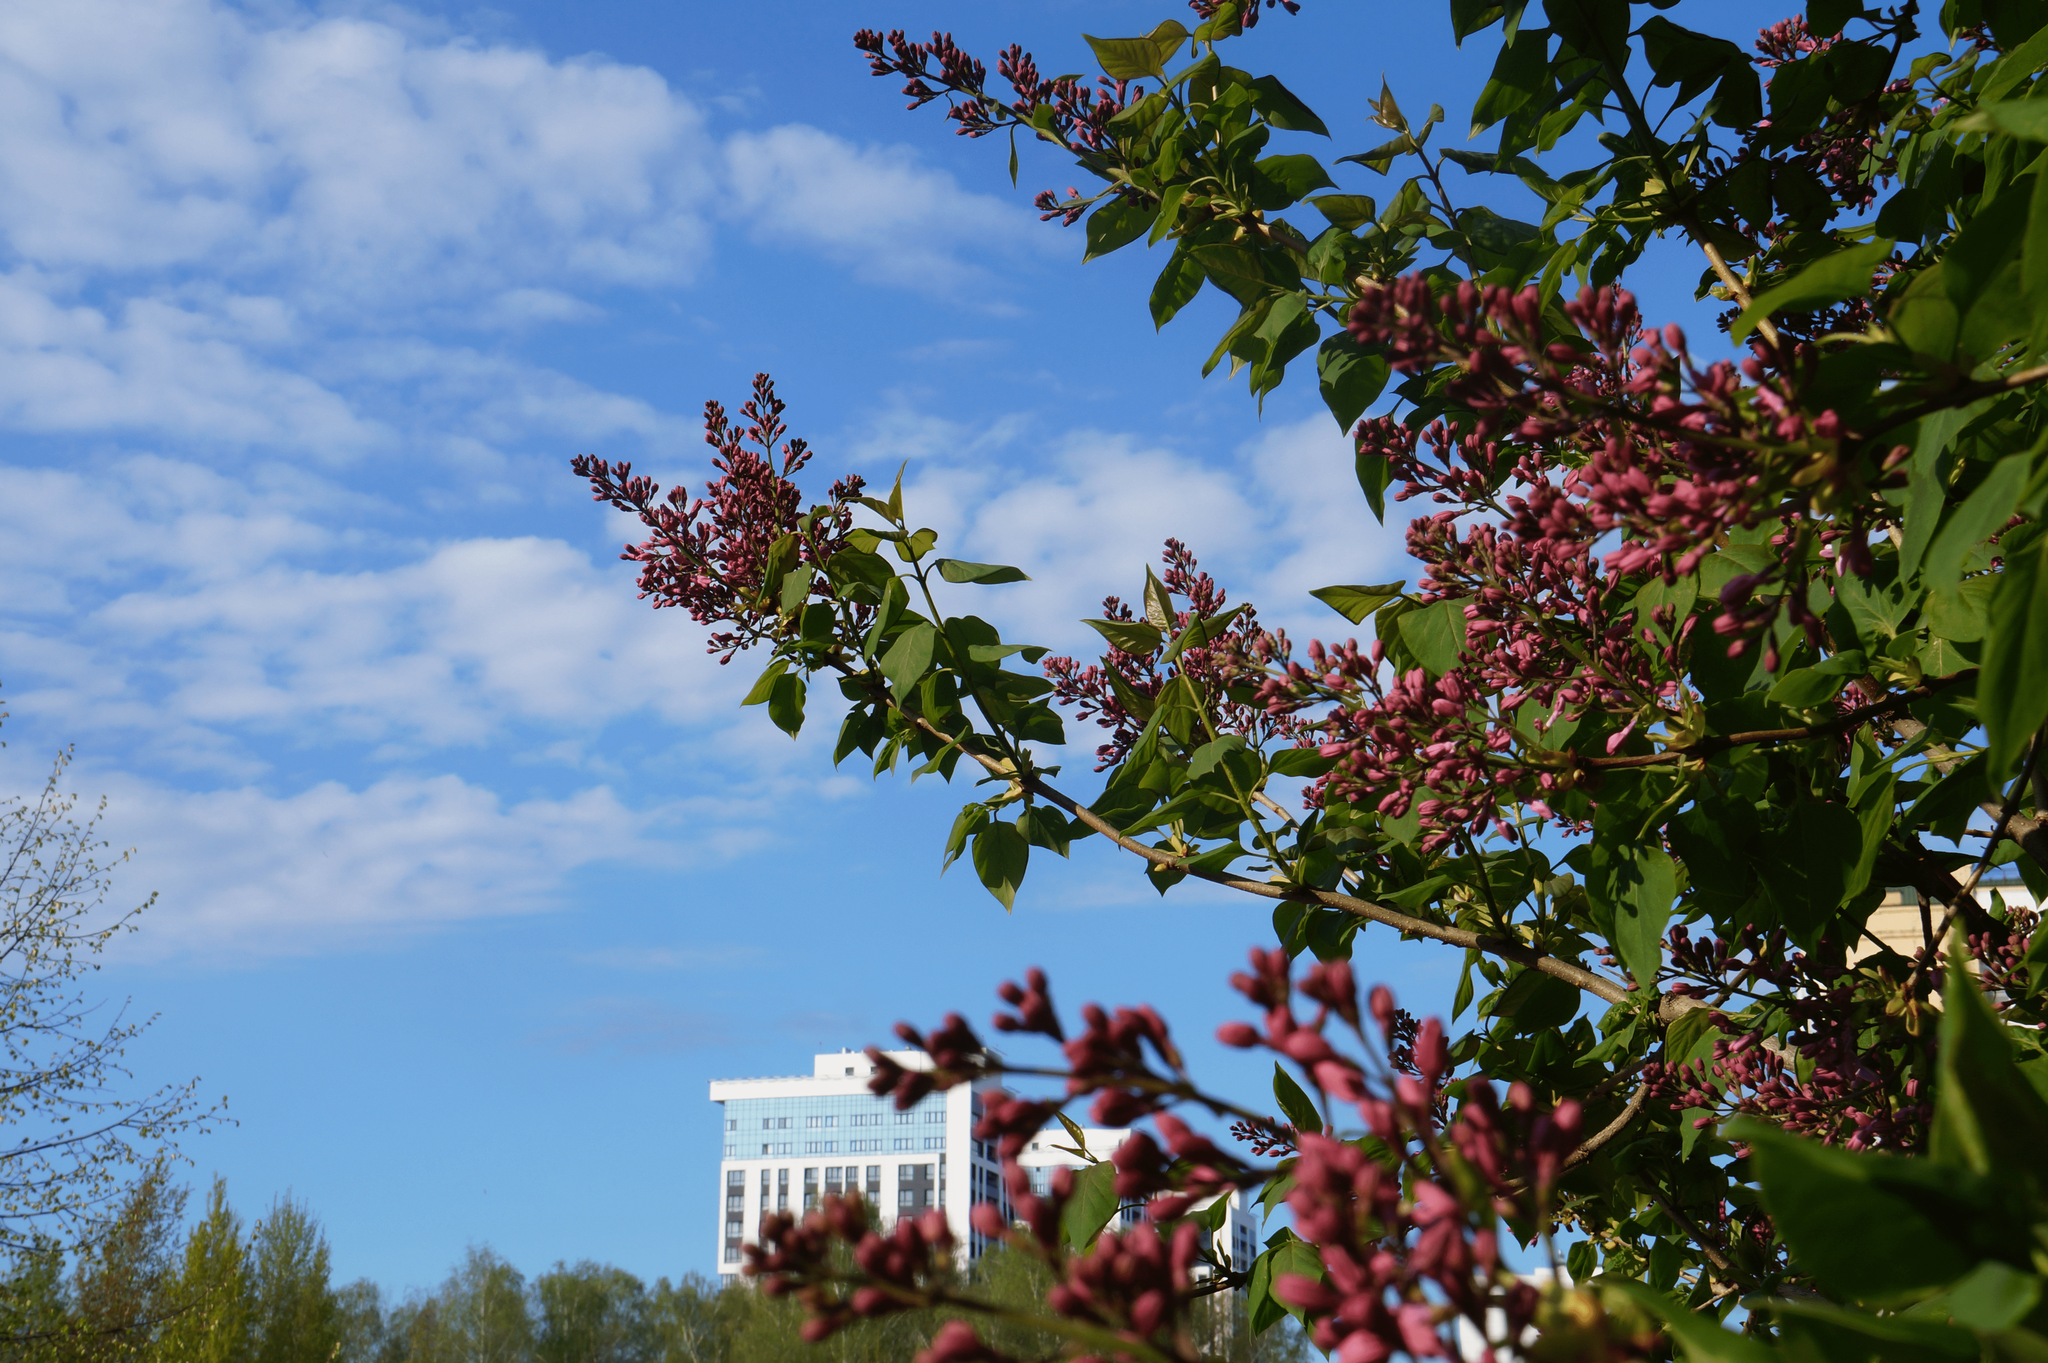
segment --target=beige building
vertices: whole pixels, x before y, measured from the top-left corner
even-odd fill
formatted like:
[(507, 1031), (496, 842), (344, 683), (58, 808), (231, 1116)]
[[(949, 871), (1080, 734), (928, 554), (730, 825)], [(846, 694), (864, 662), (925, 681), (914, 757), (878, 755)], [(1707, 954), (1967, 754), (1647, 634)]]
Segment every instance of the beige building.
[[(1919, 898), (1913, 889), (1893, 886), (1867, 922), (1868, 931), (1894, 950), (1909, 957), (1922, 946), (1929, 932), (1939, 929), (1946, 908), (1939, 902), (1929, 903), (1924, 923)], [(2023, 909), (2040, 912), (2039, 902), (2015, 874), (1995, 870), (1979, 882), (1974, 897), (1990, 908), (1994, 892), (2007, 909)], [(1855, 954), (1858, 958), (1875, 953), (1875, 947), (1865, 938)]]

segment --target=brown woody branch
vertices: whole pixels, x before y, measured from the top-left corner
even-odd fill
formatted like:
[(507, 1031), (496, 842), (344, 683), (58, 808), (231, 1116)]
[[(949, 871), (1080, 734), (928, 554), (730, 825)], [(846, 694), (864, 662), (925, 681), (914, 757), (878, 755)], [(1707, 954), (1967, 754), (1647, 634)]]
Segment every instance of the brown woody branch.
[(1659, 753), (1617, 757), (1592, 757), (1569, 754), (1573, 765), (1590, 770), (1637, 768), (1704, 759), (1733, 748), (1764, 743), (1791, 742), (1840, 735), (1871, 720), (1889, 717), (1916, 700), (1926, 699), (1975, 676), (1974, 668), (1923, 684), (1815, 725), (1706, 736), (1690, 744)]
[[(1254, 880), (1231, 873), (1193, 869), (1187, 858), (1152, 848), (1118, 830), (1114, 825), (1032, 772), (1012, 769), (1012, 765), (963, 744), (924, 718), (906, 713), (880, 683), (872, 683), (875, 695), (917, 729), (947, 745), (958, 745), (991, 775), (1014, 781), (1033, 796), (1043, 799), (1122, 849), (1158, 866), (1266, 899), (1314, 904), (1391, 926), (1401, 932), (1498, 957), (1557, 978), (1612, 1004), (1629, 999), (1631, 991), (1583, 966), (1538, 952), (1523, 943), (1432, 922), (1361, 898), (1310, 887)], [(827, 662), (849, 676), (866, 676), (835, 654)]]

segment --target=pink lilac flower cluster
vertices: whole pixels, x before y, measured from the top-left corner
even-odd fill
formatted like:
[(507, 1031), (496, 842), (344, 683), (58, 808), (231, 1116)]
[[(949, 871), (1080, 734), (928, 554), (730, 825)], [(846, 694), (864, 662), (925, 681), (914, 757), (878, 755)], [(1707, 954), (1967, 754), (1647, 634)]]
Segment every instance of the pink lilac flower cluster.
[[(1098, 771), (1124, 761), (1145, 725), (1130, 703), (1150, 701), (1177, 675), (1186, 675), (1213, 704), (1213, 717), (1220, 731), (1239, 734), (1255, 745), (1276, 738), (1291, 741), (1307, 727), (1292, 716), (1228, 698), (1246, 656), (1257, 649), (1259, 665), (1285, 659), (1289, 647), (1284, 631), (1268, 632), (1259, 627), (1256, 608), (1247, 604), (1215, 638), (1185, 650), (1171, 663), (1162, 662), (1168, 642), (1141, 656), (1113, 646), (1098, 663), (1084, 665), (1069, 656), (1048, 657), (1042, 665), (1060, 703), (1077, 706), (1080, 719), (1092, 718), (1112, 736), (1096, 750)], [(1181, 540), (1168, 538), (1161, 556), (1163, 586), (1188, 604), (1174, 609), (1169, 639), (1183, 631), (1197, 618), (1213, 619), (1226, 611), (1228, 593), (1199, 567), (1195, 556)], [(1119, 596), (1108, 596), (1103, 601), (1103, 619), (1133, 623), (1138, 616)]]
[(573, 471), (590, 481), (595, 499), (635, 515), (652, 532), (647, 540), (626, 547), (621, 558), (641, 564), (639, 595), (659, 607), (681, 607), (700, 624), (736, 626), (711, 634), (707, 648), (728, 663), (737, 651), (774, 636), (779, 626), (777, 604), (763, 597), (771, 558), (778, 542), (790, 536), (800, 563), (821, 568), (845, 543), (851, 505), (865, 484), (857, 474), (833, 483), (826, 504), (805, 517), (795, 475), (809, 460), (812, 452), (800, 437), (781, 444), (779, 469), (776, 446), (787, 433), (783, 404), (767, 374), (756, 374), (751, 397), (739, 409), (740, 425), (730, 420), (721, 404), (711, 400), (705, 407), (705, 440), (719, 452), (712, 464), (722, 475), (693, 500), (680, 484), (664, 496), (657, 482), (632, 473), (632, 464), (583, 455), (572, 460)]
[[(1298, 14), (1301, 7), (1299, 0), (1263, 0), (1263, 7), (1260, 0), (1238, 0), (1243, 11), (1240, 21), (1242, 27), (1248, 30), (1256, 26), (1263, 8), (1268, 9), (1278, 6), (1290, 15)], [(1195, 12), (1200, 19), (1207, 20), (1214, 17), (1227, 0), (1188, 0), (1189, 8)]]
[[(1233, 985), (1266, 1010), (1263, 1031), (1242, 1023), (1226, 1024), (1217, 1037), (1228, 1046), (1264, 1046), (1303, 1065), (1329, 1111), (1339, 1102), (1354, 1106), (1386, 1156), (1327, 1132), (1301, 1132), (1290, 1203), (1298, 1233), (1317, 1246), (1323, 1276), (1283, 1275), (1275, 1292), (1308, 1315), (1317, 1345), (1344, 1363), (1375, 1363), (1403, 1350), (1415, 1357), (1457, 1356), (1446, 1330), (1463, 1318), (1485, 1335), (1489, 1310), (1502, 1311), (1511, 1340), (1532, 1320), (1540, 1300), (1534, 1288), (1502, 1272), (1496, 1219), (1542, 1204), (1582, 1138), (1582, 1110), (1575, 1100), (1545, 1110), (1525, 1084), (1514, 1084), (1503, 1107), (1489, 1081), (1476, 1077), (1455, 1085), (1463, 1101), (1447, 1122), (1449, 1057), (1443, 1025), (1434, 1017), (1419, 1024), (1412, 1043), (1413, 1073), (1402, 1073), (1390, 1063), (1404, 1047), (1393, 996), (1383, 985), (1372, 990), (1365, 1009), (1379, 1026), (1386, 1061), (1375, 1078), (1331, 1045), (1326, 1030), (1335, 1018), (1368, 1047), (1353, 971), (1343, 960), (1309, 969), (1298, 989), (1319, 1008), (1306, 1022), (1294, 1012), (1289, 964), (1283, 952), (1252, 951), (1250, 971), (1233, 976)], [(1434, 1175), (1421, 1178), (1411, 1145)]]
[[(908, 80), (902, 90), (914, 110), (943, 97), (948, 103), (946, 118), (956, 123), (958, 135), (977, 138), (1020, 123), (1028, 130), (1047, 133), (1073, 153), (1101, 151), (1111, 139), (1106, 125), (1129, 104), (1143, 97), (1145, 88), (1107, 77), (1098, 78), (1098, 89), (1090, 89), (1080, 77), (1044, 78), (1031, 54), (1014, 44), (998, 55), (997, 72), (1010, 86), (1014, 97), (1006, 104), (986, 91), (986, 66), (960, 49), (949, 34), (935, 33), (927, 44), (913, 41), (900, 29), (887, 33), (861, 28), (854, 37), (855, 48), (869, 55), (871, 74), (880, 77), (901, 75)], [(1031, 122), (1036, 108), (1050, 107), (1051, 119), (1042, 129)]]
[[(1536, 732), (1594, 706), (1627, 718), (1606, 740), (1609, 754), (1682, 705), (1683, 653), (1713, 646), (1739, 656), (1783, 614), (1818, 646), (1821, 618), (1808, 604), (1808, 560), (1816, 547), (1837, 573), (1870, 571), (1869, 532), (1887, 512), (1873, 491), (1898, 481), (1896, 449), (1875, 469), (1846, 454), (1840, 420), (1831, 410), (1808, 415), (1800, 399), (1818, 357), (1810, 347), (1756, 345), (1743, 363), (1694, 364), (1677, 326), (1647, 333), (1628, 292), (1586, 289), (1563, 306), (1579, 338), (1547, 336), (1540, 294), (1463, 282), (1440, 293), (1423, 275), (1369, 290), (1349, 314), (1352, 334), (1408, 373), (1455, 365), (1444, 396), (1467, 414), (1417, 429), (1388, 417), (1367, 419), (1355, 431), (1362, 457), (1388, 460), (1404, 499), (1427, 495), (1444, 509), (1410, 524), (1407, 548), (1425, 566), (1415, 599), (1463, 603), (1458, 662), (1438, 677), (1414, 666), (1388, 676), (1384, 644), (1310, 645), (1304, 661), (1278, 665), (1263, 680), (1258, 699), (1277, 717), (1322, 707), (1320, 752), (1337, 763), (1315, 791), (1317, 801), (1369, 804), (1391, 818), (1418, 810), (1432, 850), (1474, 826), (1517, 837), (1503, 807), (1520, 801), (1540, 816), (1576, 772), (1553, 753), (1523, 751), (1509, 717), (1532, 705)], [(1730, 535), (1776, 519), (1763, 569), (1737, 575), (1724, 587), (1709, 637), (1692, 638), (1705, 616), (1678, 618), (1669, 605), (1638, 613), (1628, 579), (1676, 582)]]
[[(1536, 1315), (1539, 1294), (1501, 1265), (1499, 1219), (1540, 1227), (1551, 1187), (1581, 1141), (1581, 1108), (1570, 1100), (1548, 1109), (1520, 1083), (1502, 1101), (1484, 1079), (1453, 1080), (1442, 1022), (1413, 1020), (1382, 986), (1363, 1000), (1348, 962), (1320, 963), (1295, 982), (1285, 953), (1256, 950), (1233, 984), (1263, 1010), (1263, 1025), (1226, 1024), (1218, 1038), (1233, 1047), (1264, 1046), (1300, 1068), (1328, 1114), (1352, 1107), (1373, 1139), (1348, 1141), (1335, 1129), (1293, 1132), (1202, 1094), (1188, 1082), (1165, 1024), (1151, 1008), (1083, 1009), (1084, 1029), (1070, 1036), (1058, 1018), (1042, 971), (1003, 986), (999, 1031), (1042, 1035), (1062, 1045), (1069, 1068), (1007, 1072), (1064, 1075), (1069, 1096), (1097, 1093), (1096, 1120), (1151, 1116), (1152, 1130), (1134, 1133), (1112, 1156), (1118, 1202), (1144, 1202), (1145, 1219), (1078, 1250), (1062, 1241), (1062, 1218), (1076, 1186), (1071, 1169), (1056, 1170), (1043, 1192), (1035, 1191), (1017, 1157), (1063, 1103), (987, 1094), (975, 1137), (998, 1144), (1011, 1203), (979, 1202), (971, 1215), (977, 1233), (1043, 1259), (1056, 1274), (1045, 1305), (1056, 1316), (1081, 1327), (1095, 1363), (1147, 1356), (1199, 1358), (1186, 1315), (1197, 1298), (1244, 1282), (1248, 1267), (1216, 1259), (1191, 1212), (1198, 1199), (1263, 1184), (1278, 1171), (1245, 1164), (1166, 1109), (1188, 1103), (1240, 1119), (1294, 1158), (1289, 1202), (1297, 1233), (1315, 1247), (1321, 1274), (1282, 1274), (1274, 1291), (1306, 1316), (1318, 1345), (1345, 1363), (1376, 1363), (1402, 1350), (1416, 1357), (1453, 1357), (1456, 1322), (1515, 1339)], [(976, 1307), (947, 1269), (954, 1240), (939, 1215), (903, 1219), (885, 1236), (857, 1199), (830, 1199), (803, 1219), (765, 1219), (762, 1245), (748, 1247), (747, 1271), (773, 1293), (796, 1293), (810, 1311), (805, 1338), (820, 1339), (855, 1320), (918, 1306)], [(897, 1034), (928, 1053), (929, 1070), (878, 1062), (873, 1087), (904, 1101), (1007, 1071), (957, 1015), (928, 1034), (903, 1024)], [(1007, 1363), (963, 1320), (938, 1332), (918, 1363)], [(1372, 1059), (1361, 1063), (1332, 1044), (1337, 1023)], [(834, 1262), (834, 1242), (852, 1246), (851, 1269)], [(1317, 1005), (1312, 1017), (1297, 1012), (1296, 997)]]
[[(1896, 173), (1895, 158), (1877, 158), (1874, 150), (1885, 119), (1874, 97), (1846, 107), (1828, 118), (1823, 126), (1798, 138), (1784, 157), (1770, 158), (1775, 164), (1810, 172), (1827, 184), (1844, 208), (1854, 213), (1874, 202), (1881, 182)], [(1759, 54), (1755, 64), (1770, 70), (1832, 48), (1842, 39), (1840, 33), (1818, 37), (1808, 30), (1804, 16), (1796, 15), (1761, 30), (1755, 44)], [(1771, 119), (1761, 118), (1745, 135), (1745, 156), (1766, 156), (1762, 146), (1770, 140)], [(1902, 78), (1886, 84), (1880, 94), (1898, 94), (1910, 88), (1911, 81)], [(1903, 21), (1910, 37), (1910, 15), (1918, 6), (1909, 0)]]
[[(1739, 1113), (1763, 1117), (1788, 1131), (1852, 1149), (1914, 1150), (1923, 1146), (1932, 1112), (1925, 1076), (1931, 1073), (1935, 1045), (1934, 1028), (1912, 1025), (1895, 1003), (1894, 986), (1870, 968), (1828, 964), (1790, 946), (1783, 931), (1745, 930), (1735, 938), (1693, 938), (1682, 925), (1669, 935), (1671, 994), (1709, 1005), (1708, 1021), (1718, 1034), (1709, 1056), (1649, 1064), (1644, 1073), (1651, 1097), (1676, 1110), (1701, 1109), (1693, 1124), (1701, 1129)], [(1785, 1042), (1724, 1009), (1734, 997), (1767, 997), (1790, 1018), (1791, 1032)]]

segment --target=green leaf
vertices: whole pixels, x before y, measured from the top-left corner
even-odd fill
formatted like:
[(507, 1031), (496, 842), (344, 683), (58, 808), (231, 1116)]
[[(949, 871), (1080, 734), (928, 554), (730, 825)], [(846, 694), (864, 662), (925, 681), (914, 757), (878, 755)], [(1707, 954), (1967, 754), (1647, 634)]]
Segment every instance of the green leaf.
[(762, 673), (741, 703), (742, 707), (764, 703), (770, 699), (775, 685), (788, 669), (788, 659), (776, 658)]
[(977, 802), (965, 805), (951, 827), (945, 847), (942, 865), (942, 874), (966, 851), (969, 838), (988, 823), (989, 814), (985, 805)]
[(1740, 342), (1761, 320), (1782, 311), (1806, 310), (1818, 305), (1869, 294), (1875, 268), (1891, 253), (1892, 241), (1879, 240), (1839, 251), (1807, 266), (1792, 277), (1755, 297), (1751, 305), (1738, 316), (1730, 331), (1731, 341)]
[(1287, 1071), (1276, 1062), (1274, 1069), (1273, 1092), (1282, 1112), (1298, 1132), (1314, 1134), (1324, 1130), (1324, 1122), (1314, 1102)]
[(1813, 1274), (1824, 1290), (1847, 1299), (1880, 1302), (1956, 1280), (1999, 1245), (1982, 1243), (1999, 1229), (1987, 1224), (1986, 1185), (1969, 1175), (1929, 1159), (1909, 1159), (1877, 1152), (1856, 1153), (1793, 1136), (1763, 1121), (1744, 1117), (1727, 1124), (1722, 1134), (1749, 1147), (1765, 1205), (1791, 1249), (1794, 1267)]
[(1418, 662), (1433, 676), (1442, 676), (1453, 668), (1464, 648), (1466, 638), (1465, 599), (1449, 598), (1405, 614), (1399, 620), (1399, 630)]
[(1814, 667), (1788, 670), (1772, 687), (1766, 696), (1770, 702), (1793, 709), (1807, 709), (1822, 705), (1831, 700), (1854, 678), (1838, 674), (1824, 674)]
[(1320, 118), (1294, 95), (1274, 76), (1266, 75), (1254, 79), (1250, 85), (1253, 109), (1271, 126), (1287, 131), (1304, 131), (1328, 137), (1328, 129)]
[(1810, 948), (1837, 909), (1858, 887), (1853, 884), (1853, 875), (1862, 858), (1862, 827), (1854, 812), (1836, 801), (1800, 800), (1780, 827), (1767, 830), (1761, 840), (1771, 859), (1758, 865), (1766, 888), (1795, 939)]
[(1669, 1294), (1611, 1272), (1598, 1279), (1603, 1287), (1623, 1294), (1665, 1323), (1675, 1341), (1679, 1344), (1688, 1363), (1778, 1363), (1780, 1355), (1759, 1342), (1722, 1327), (1711, 1314), (1694, 1313)]
[(804, 719), (806, 687), (802, 678), (793, 674), (786, 674), (776, 679), (767, 703), (769, 716), (776, 726), (794, 738), (800, 732)]
[(1548, 91), (1552, 83), (1548, 51), (1550, 29), (1521, 29), (1501, 48), (1489, 79), (1474, 104), (1469, 136), (1476, 136)]
[(1594, 840), (1586, 887), (1590, 898), (1614, 915), (1613, 943), (1622, 962), (1642, 989), (1652, 989), (1662, 962), (1662, 939), (1677, 893), (1676, 868), (1671, 858), (1660, 846), (1631, 844), (1620, 839), (1618, 826), (1606, 839)]
[(1390, 372), (1389, 362), (1379, 350), (1362, 347), (1348, 330), (1340, 330), (1323, 340), (1318, 350), (1317, 365), (1320, 391), (1326, 405), (1342, 430), (1348, 432), (1385, 388)]
[(1288, 1314), (1304, 1320), (1301, 1311), (1272, 1295), (1272, 1287), (1282, 1276), (1296, 1275), (1322, 1282), (1325, 1271), (1316, 1247), (1298, 1238), (1284, 1227), (1268, 1242), (1269, 1248), (1254, 1261), (1248, 1291), (1247, 1310), (1253, 1333), (1262, 1333)]
[(2048, 103), (2030, 98), (1992, 104), (1981, 108), (1955, 125), (1959, 131), (1978, 131), (2002, 133), (2033, 142), (2048, 142)]
[(1178, 246), (1156, 281), (1149, 299), (1150, 312), (1155, 324), (1155, 329), (1162, 328), (1199, 292), (1207, 278), (1205, 270), (1183, 242)]
[(2014, 770), (2030, 741), (2048, 718), (2048, 633), (2048, 535), (2006, 563), (1991, 601), (1989, 633), (1984, 645), (1982, 670), (1976, 688), (1976, 713), (1985, 726), (1992, 763), (1999, 772)]
[(1315, 189), (1336, 187), (1327, 172), (1312, 154), (1295, 153), (1269, 156), (1257, 161), (1253, 167), (1253, 195), (1256, 206), (1269, 211), (1283, 209), (1297, 203)]
[(1806, 13), (1807, 30), (1816, 38), (1829, 38), (1839, 35), (1849, 20), (1859, 16), (1863, 11), (1862, 0), (1809, 0)]
[(1533, 969), (1524, 969), (1489, 1005), (1481, 1003), (1488, 1017), (1513, 1019), (1515, 1031), (1528, 1035), (1536, 1035), (1562, 1028), (1578, 1013), (1582, 1001), (1580, 991), (1570, 983)]
[(1156, 214), (1156, 206), (1147, 206), (1133, 199), (1117, 196), (1097, 207), (1085, 220), (1086, 248), (1083, 263), (1118, 250), (1146, 233)]
[(1174, 628), (1176, 614), (1172, 602), (1171, 593), (1148, 564), (1142, 596), (1144, 618), (1164, 635)]
[(1310, 594), (1355, 624), (1362, 624), (1365, 619), (1387, 602), (1398, 597), (1405, 586), (1405, 580), (1388, 584), (1332, 586), (1313, 590)]
[(1029, 576), (1015, 567), (977, 563), (945, 558), (935, 559), (935, 564), (944, 580), (953, 583), (973, 583), (993, 585), (1030, 580)]
[(879, 660), (879, 667), (899, 700), (908, 695), (915, 689), (931, 665), (938, 631), (928, 622), (920, 620), (898, 636)]
[(974, 834), (972, 861), (982, 883), (1006, 909), (1013, 909), (1015, 894), (1025, 875), (1029, 853), (1025, 838), (1013, 824), (992, 820)]
[(1308, 200), (1331, 224), (1348, 233), (1374, 220), (1377, 214), (1377, 206), (1371, 196), (1341, 193), (1313, 196)]
[(1994, 1260), (1985, 1262), (1947, 1293), (1950, 1312), (1957, 1323), (1978, 1330), (2005, 1330), (2013, 1327), (2030, 1314), (2041, 1297), (2042, 1281), (2038, 1276), (2020, 1272)]
[(1993, 1014), (1967, 964), (1969, 953), (1959, 924), (1952, 932), (1943, 994), (1934, 1118), (1930, 1128), (1928, 1152), (1934, 1160), (1961, 1167), (2018, 1187), (2048, 1188), (2048, 1106), (2014, 1065), (2006, 1028)]
[(1114, 1186), (1116, 1166), (1106, 1160), (1088, 1165), (1074, 1175), (1072, 1195), (1062, 1211), (1061, 1232), (1063, 1241), (1077, 1252), (1092, 1245), (1103, 1229), (1116, 1214), (1119, 1205)]
[(2012, 454), (1995, 465), (1969, 497), (1946, 518), (1922, 561), (1922, 577), (1931, 590), (1938, 592), (1954, 592), (1971, 553), (2008, 522), (2027, 480), (2031, 458), (2030, 454)]
[[(2044, 26), (2018, 47), (2000, 58), (1992, 72), (1977, 95), (1980, 105), (1999, 102), (2021, 81), (2048, 66), (2048, 26)], [(1839, 3), (1851, 3), (1853, 0), (1838, 0)]]
[(1149, 657), (1158, 652), (1164, 643), (1164, 635), (1160, 629), (1147, 622), (1085, 619), (1083, 623), (1094, 629), (1119, 650), (1137, 657)]
[(1165, 80), (1164, 63), (1178, 47), (1178, 42), (1170, 49), (1149, 37), (1103, 39), (1084, 34), (1103, 72), (1112, 78), (1128, 80), (1149, 77)]
[(1058, 809), (1043, 804), (1034, 804), (1023, 810), (1016, 818), (1017, 828), (1028, 844), (1046, 849), (1064, 857), (1068, 856), (1072, 835), (1068, 821)]
[[(1322, 756), (1315, 747), (1282, 749), (1270, 756), (1269, 767), (1274, 773), (1285, 776), (1311, 778), (1321, 776), (1333, 768), (1335, 759)], [(2043, 934), (2043, 941), (2048, 943), (2048, 934)]]

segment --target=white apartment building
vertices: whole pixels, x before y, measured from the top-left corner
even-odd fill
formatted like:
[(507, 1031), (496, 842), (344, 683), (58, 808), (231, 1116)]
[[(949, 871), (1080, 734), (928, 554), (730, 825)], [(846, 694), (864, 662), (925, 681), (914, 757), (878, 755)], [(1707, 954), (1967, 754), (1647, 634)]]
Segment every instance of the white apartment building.
[[(995, 1146), (973, 1137), (985, 1102), (1006, 1092), (994, 1079), (929, 1095), (909, 1111), (897, 1112), (892, 1097), (874, 1097), (866, 1087), (874, 1068), (863, 1052), (845, 1051), (814, 1055), (813, 1075), (713, 1081), (708, 1096), (722, 1107), (721, 1205), (717, 1260), (721, 1275), (738, 1273), (742, 1244), (757, 1241), (761, 1216), (768, 1211), (803, 1212), (827, 1196), (858, 1192), (881, 1213), (886, 1228), (897, 1217), (943, 1209), (955, 1239), (976, 1259), (991, 1243), (971, 1227), (971, 1210), (976, 1203), (993, 1202), (1011, 1214)], [(1082, 1167), (1086, 1161), (1057, 1147), (1073, 1145), (1071, 1135), (1057, 1125), (1041, 1133), (1018, 1158), (1036, 1190), (1043, 1191), (1054, 1167)], [(1239, 1266), (1248, 1265), (1257, 1249), (1257, 1221), (1240, 1194), (1232, 1192), (1230, 1210), (1216, 1236), (1215, 1247)], [(1088, 1152), (1104, 1160), (1132, 1133), (1126, 1129), (1084, 1129)], [(930, 1058), (921, 1051), (890, 1051), (888, 1056), (906, 1069), (929, 1069)], [(1133, 1224), (1143, 1215), (1135, 1206), (1120, 1213), (1123, 1225)]]
[[(1241, 1270), (1249, 1266), (1260, 1248), (1259, 1219), (1241, 1191), (1233, 1190), (1228, 1194), (1229, 1208), (1211, 1241), (1219, 1261), (1226, 1257), (1231, 1266)], [(1018, 1163), (1026, 1171), (1033, 1192), (1043, 1195), (1048, 1189), (1052, 1171), (1057, 1167), (1082, 1168), (1087, 1161), (1070, 1152), (1077, 1148), (1072, 1135), (1057, 1124), (1040, 1132), (1018, 1156)], [(1128, 1129), (1082, 1128), (1086, 1151), (1098, 1159), (1107, 1159), (1133, 1133)], [(1142, 1208), (1134, 1205), (1123, 1207), (1118, 1218), (1124, 1228), (1137, 1223), (1143, 1216)], [(1213, 1198), (1197, 1202), (1197, 1210), (1210, 1206)]]
[[(943, 1209), (955, 1239), (977, 1258), (987, 1243), (970, 1225), (971, 1206), (986, 1200), (1008, 1206), (994, 1149), (972, 1137), (985, 1094), (1004, 1092), (993, 1080), (929, 1095), (909, 1111), (897, 1112), (892, 1097), (872, 1095), (867, 1088), (874, 1066), (863, 1053), (850, 1051), (816, 1054), (812, 1075), (711, 1081), (708, 1097), (723, 1107), (718, 1266), (722, 1275), (739, 1272), (742, 1244), (756, 1241), (763, 1212), (801, 1212), (828, 1196), (857, 1191), (882, 1214), (885, 1226), (901, 1215)], [(930, 1069), (930, 1058), (921, 1051), (891, 1051), (888, 1055), (906, 1069)]]

